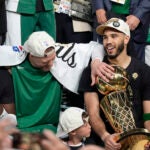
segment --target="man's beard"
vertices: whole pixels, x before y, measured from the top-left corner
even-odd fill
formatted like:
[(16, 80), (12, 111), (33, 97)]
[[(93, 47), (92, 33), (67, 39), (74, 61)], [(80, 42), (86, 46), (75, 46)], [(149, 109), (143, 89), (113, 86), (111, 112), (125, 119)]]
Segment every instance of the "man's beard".
[[(118, 46), (117, 51), (115, 55), (108, 55), (107, 53), (107, 57), (110, 59), (114, 59), (118, 57), (123, 50), (124, 48), (124, 43), (123, 42)], [(106, 49), (105, 50), (106, 52)]]

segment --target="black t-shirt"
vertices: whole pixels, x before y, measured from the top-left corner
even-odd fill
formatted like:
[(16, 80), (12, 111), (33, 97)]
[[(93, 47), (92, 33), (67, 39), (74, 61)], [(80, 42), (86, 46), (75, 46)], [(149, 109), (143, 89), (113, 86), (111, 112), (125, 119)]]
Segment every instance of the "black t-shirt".
[(74, 145), (71, 146), (69, 145), (70, 150), (80, 150), (78, 149), (83, 147), (83, 143), (81, 143), (78, 145), (72, 146)]
[(43, 0), (37, 0), (36, 3), (36, 12), (40, 12), (45, 10), (44, 7)]
[(7, 29), (6, 13), (5, 6), (5, 0), (0, 0), (0, 45), (2, 45), (4, 43)]
[(6, 15), (5, 4), (5, 0), (0, 0), (0, 35), (4, 34), (4, 32), (5, 34), (7, 30), (6, 27), (7, 29), (6, 25), (7, 27), (6, 22)]
[[(150, 67), (145, 64), (142, 62), (132, 57), (131, 62), (127, 68), (126, 69), (128, 76), (130, 86), (132, 90), (133, 96), (131, 100), (133, 105), (132, 104), (133, 113), (137, 128), (138, 127), (144, 127), (143, 120), (143, 108), (142, 104), (143, 100), (150, 100)], [(89, 65), (83, 72), (79, 85), (79, 87), (78, 91), (81, 93), (86, 92), (97, 92), (100, 100), (102, 99), (103, 95), (99, 93), (96, 87), (97, 86), (90, 86), (91, 82), (91, 70)], [(107, 124), (106, 127), (107, 129), (107, 126), (110, 130), (110, 125)], [(102, 118), (105, 117), (102, 114), (100, 113)], [(104, 122), (106, 120), (105, 118)], [(105, 122), (107, 123), (107, 121)]]
[(13, 103), (14, 101), (14, 95), (13, 82), (11, 76), (7, 70), (8, 69), (2, 68), (0, 68), (0, 104), (6, 104)]

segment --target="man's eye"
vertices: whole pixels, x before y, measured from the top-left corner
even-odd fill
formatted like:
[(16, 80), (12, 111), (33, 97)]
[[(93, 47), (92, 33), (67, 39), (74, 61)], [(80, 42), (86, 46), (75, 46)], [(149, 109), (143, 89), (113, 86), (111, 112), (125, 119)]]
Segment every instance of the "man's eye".
[(117, 36), (118, 35), (114, 34), (113, 33), (112, 38), (116, 38)]
[(104, 36), (103, 35), (103, 39), (106, 39), (108, 37)]

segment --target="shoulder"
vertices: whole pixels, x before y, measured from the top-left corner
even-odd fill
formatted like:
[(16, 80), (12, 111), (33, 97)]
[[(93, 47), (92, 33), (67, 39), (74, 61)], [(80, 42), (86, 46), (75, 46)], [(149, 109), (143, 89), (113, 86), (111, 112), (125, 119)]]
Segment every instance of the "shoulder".
[[(1, 79), (0, 77), (1, 80), (7, 79), (8, 79), (8, 76), (10, 79), (11, 76), (8, 71), (8, 70), (4, 68), (0, 68), (0, 75)], [(7, 80), (5, 80), (5, 81), (6, 81)]]
[(141, 70), (148, 70), (146, 69), (150, 70), (150, 66), (149, 66), (140, 60), (136, 59), (137, 58), (132, 58), (132, 60), (131, 65), (135, 67), (136, 69)]
[(81, 93), (87, 91), (91, 91), (91, 87), (92, 89), (91, 84), (91, 71), (90, 64), (89, 66), (85, 68), (81, 76), (79, 84), (78, 92)]
[(95, 41), (91, 41), (90, 40), (89, 45), (92, 46), (103, 48), (103, 45)]
[(83, 71), (82, 74), (81, 79), (82, 81), (87, 80), (89, 80), (91, 73), (91, 68), (89, 64)]
[(134, 75), (138, 75), (142, 81), (143, 80), (148, 79), (150, 75), (150, 66), (149, 66), (143, 62), (135, 58), (132, 58), (132, 60), (130, 66), (128, 70), (128, 73), (132, 75), (133, 78)]

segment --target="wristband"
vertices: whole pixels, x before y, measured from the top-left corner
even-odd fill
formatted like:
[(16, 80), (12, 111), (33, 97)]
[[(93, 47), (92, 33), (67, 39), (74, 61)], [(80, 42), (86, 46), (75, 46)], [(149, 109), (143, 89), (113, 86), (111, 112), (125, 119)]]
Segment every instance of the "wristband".
[(143, 120), (146, 121), (150, 120), (150, 113), (147, 113), (143, 114)]

